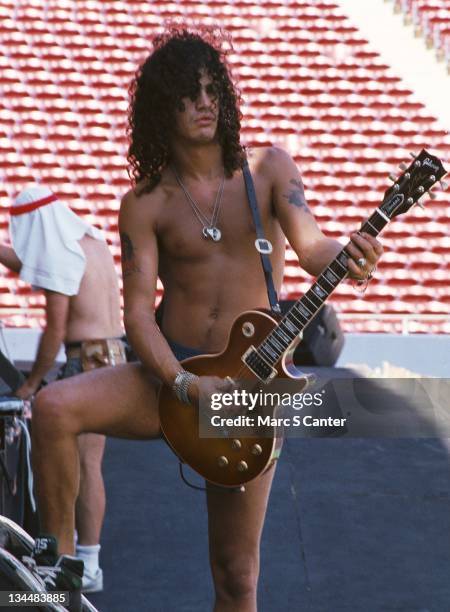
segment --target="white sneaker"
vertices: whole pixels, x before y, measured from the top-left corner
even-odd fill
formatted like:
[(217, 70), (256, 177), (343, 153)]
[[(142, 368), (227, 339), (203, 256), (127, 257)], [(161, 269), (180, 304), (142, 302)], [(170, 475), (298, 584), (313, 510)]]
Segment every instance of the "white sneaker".
[(96, 572), (92, 574), (85, 570), (82, 580), (82, 587), (81, 591), (84, 593), (90, 593), (99, 592), (103, 590), (103, 572), (101, 568), (98, 568)]

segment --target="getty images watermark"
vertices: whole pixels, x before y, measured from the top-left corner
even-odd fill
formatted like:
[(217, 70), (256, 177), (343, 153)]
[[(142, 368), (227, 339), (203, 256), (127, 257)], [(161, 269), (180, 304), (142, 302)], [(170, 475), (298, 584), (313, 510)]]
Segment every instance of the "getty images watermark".
[(268, 386), (260, 385), (247, 381), (237, 381), (233, 391), (217, 393), (201, 398), (199, 416), (199, 437), (272, 437), (281, 434), (287, 437), (324, 437), (397, 438), (450, 437), (450, 413), (448, 401), (450, 394), (450, 379), (429, 379), (425, 378), (405, 379), (366, 379), (362, 377), (318, 379), (314, 385), (303, 387), (296, 380), (278, 379)]
[[(250, 389), (238, 387), (231, 392), (213, 393), (201, 402), (200, 419), (200, 434), (206, 437), (221, 435), (232, 435), (237, 432), (241, 435), (273, 436), (273, 428), (286, 428), (345, 427), (346, 417), (324, 416), (319, 416), (320, 410), (325, 406), (326, 389), (304, 392), (285, 390), (273, 390), (273, 384), (270, 391), (266, 389)], [(284, 382), (285, 388), (288, 383)]]

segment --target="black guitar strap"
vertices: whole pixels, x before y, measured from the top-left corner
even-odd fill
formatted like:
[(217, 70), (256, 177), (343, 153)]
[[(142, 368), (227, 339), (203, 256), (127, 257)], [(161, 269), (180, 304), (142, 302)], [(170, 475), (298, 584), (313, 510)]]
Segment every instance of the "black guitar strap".
[(274, 314), (281, 314), (281, 311), (273, 281), (271, 261), (269, 256), (272, 251), (272, 246), (269, 240), (265, 238), (257, 201), (255, 188), (247, 160), (246, 159), (242, 167), (248, 200), (252, 214), (257, 237), (255, 244), (256, 248), (260, 254), (261, 261), (266, 283), (269, 302), (271, 310)]

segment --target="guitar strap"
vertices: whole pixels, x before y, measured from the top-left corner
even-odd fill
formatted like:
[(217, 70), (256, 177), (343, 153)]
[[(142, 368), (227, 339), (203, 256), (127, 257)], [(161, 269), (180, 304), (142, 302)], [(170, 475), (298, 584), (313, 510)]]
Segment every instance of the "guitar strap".
[(257, 237), (255, 244), (256, 248), (259, 252), (265, 279), (270, 307), (272, 312), (277, 315), (281, 314), (281, 311), (276, 291), (274, 286), (272, 274), (272, 267), (269, 255), (272, 251), (272, 244), (265, 238), (264, 231), (259, 211), (253, 179), (246, 159), (242, 167), (248, 200), (252, 214)]

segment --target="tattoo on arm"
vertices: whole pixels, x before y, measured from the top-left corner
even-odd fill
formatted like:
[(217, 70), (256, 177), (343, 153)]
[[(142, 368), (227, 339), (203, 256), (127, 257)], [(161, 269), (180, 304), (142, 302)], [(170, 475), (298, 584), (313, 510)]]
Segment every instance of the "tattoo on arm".
[(301, 180), (290, 179), (290, 184), (293, 185), (288, 194), (283, 194), (283, 197), (287, 199), (289, 204), (292, 204), (310, 214), (312, 214), (306, 202), (303, 184)]
[(127, 277), (135, 273), (139, 273), (142, 271), (136, 263), (135, 256), (135, 248), (130, 237), (127, 233), (123, 232), (124, 233), (120, 233), (121, 249), (121, 254), (123, 277)]

